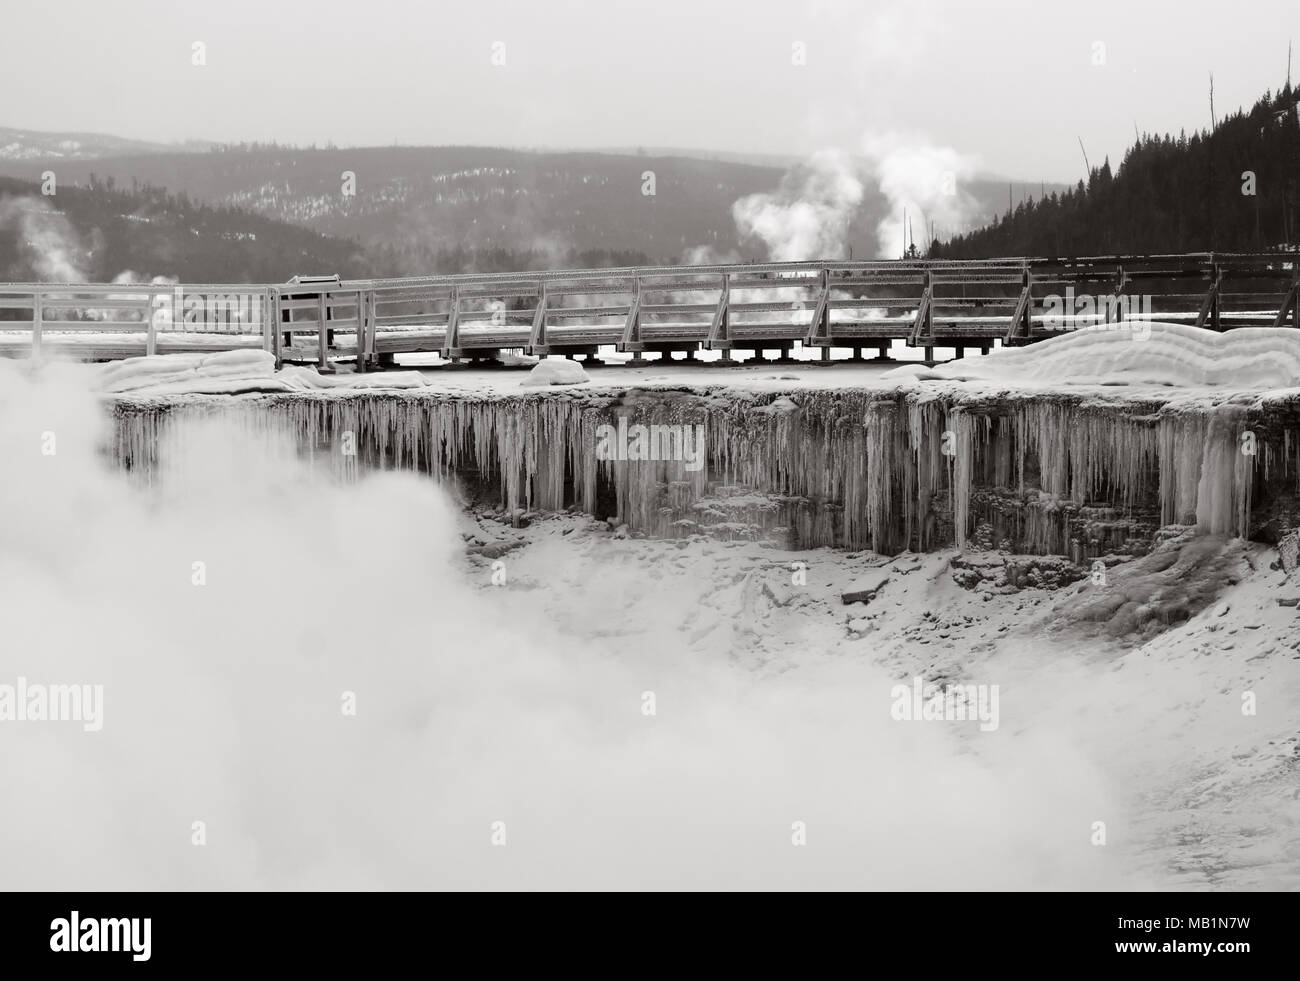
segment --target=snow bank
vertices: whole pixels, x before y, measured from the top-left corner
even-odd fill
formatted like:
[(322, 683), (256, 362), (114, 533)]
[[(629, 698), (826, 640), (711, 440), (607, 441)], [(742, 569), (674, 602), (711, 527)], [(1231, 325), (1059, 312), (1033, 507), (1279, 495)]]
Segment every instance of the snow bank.
[(403, 389), (424, 387), (425, 381), (416, 371), (373, 374), (320, 375), (314, 368), (288, 366), (276, 372), (274, 355), (263, 350), (234, 350), (210, 354), (176, 354), (131, 358), (111, 363), (101, 369), (96, 387), (101, 393), (137, 396), (165, 396), (195, 394), (233, 394), (255, 392), (289, 392), (336, 388), (353, 389)]
[(1130, 385), (1151, 384), (1179, 387), (1220, 386), (1247, 389), (1290, 388), (1300, 386), (1300, 331), (1265, 328), (1237, 328), (1223, 334), (1187, 325), (1125, 321), (1067, 333), (1023, 347), (1001, 349), (985, 357), (963, 359), (933, 368), (907, 366), (884, 374), (883, 379), (975, 380), (1052, 385)]
[(557, 358), (540, 360), (520, 385), (527, 386), (572, 385), (584, 383), (591, 380), (582, 365), (575, 361)]

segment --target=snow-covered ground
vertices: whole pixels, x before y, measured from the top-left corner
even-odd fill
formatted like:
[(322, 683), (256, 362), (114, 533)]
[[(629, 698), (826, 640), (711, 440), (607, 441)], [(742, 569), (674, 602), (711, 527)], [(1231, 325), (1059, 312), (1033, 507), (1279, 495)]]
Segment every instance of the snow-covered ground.
[[(1026, 808), (1026, 798), (1040, 797), (1042, 824), (1024, 844), (1025, 882), (1041, 862), (1044, 888), (1085, 887), (1100, 880), (1119, 887), (1198, 889), (1300, 888), (1300, 623), (1300, 577), (1271, 568), (1277, 550), (1216, 538), (1201, 555), (1206, 540), (1190, 538), (1173, 565), (1165, 553), (1108, 568), (1105, 584), (1089, 579), (1060, 589), (1004, 586), (1006, 566), (1043, 560), (992, 553), (972, 560), (988, 577), (969, 589), (956, 582), (953, 551), (891, 558), (827, 549), (792, 553), (753, 543), (723, 543), (703, 538), (667, 543), (622, 536), (581, 516), (556, 516), (516, 530), (479, 514), (464, 533), (481, 590), (505, 612), (526, 609), (550, 621), (563, 636), (604, 638), (612, 659), (653, 648), (670, 657), (731, 666), (761, 689), (766, 681), (815, 684), (821, 672), (842, 664), (870, 665), (899, 682), (999, 684), (1002, 716), (997, 731), (982, 732), (975, 723), (929, 721), (960, 752), (987, 769), (995, 801), (952, 796), (946, 806), (977, 827), (984, 807)], [(1189, 599), (1190, 620), (1164, 628), (1114, 616), (1092, 620), (1094, 604), (1139, 606), (1160, 591)], [(890, 719), (890, 693), (879, 685), (853, 692), (862, 714)], [(1066, 853), (1100, 868), (1119, 855), (1114, 877), (1052, 871)], [(845, 604), (840, 597), (867, 582), (880, 588), (868, 603)], [(1095, 843), (1096, 822), (1105, 822), (1106, 845)], [(491, 585), (493, 565), (506, 575), (503, 587)], [(935, 840), (933, 861), (943, 861), (946, 842)], [(1254, 695), (1258, 714), (1243, 713), (1243, 700)], [(660, 691), (661, 710), (675, 696)], [(1002, 785), (1008, 767), (1019, 777)], [(990, 830), (988, 847), (1003, 845)], [(1062, 851), (1049, 854), (1044, 837)], [(1202, 590), (1188, 590), (1199, 574)]]
[(954, 385), (973, 394), (1014, 390), (1033, 393), (1054, 386), (1093, 391), (1099, 398), (1150, 397), (1186, 392), (1219, 400), (1228, 392), (1282, 390), (1300, 386), (1300, 337), (1293, 331), (1244, 327), (1225, 335), (1185, 325), (1142, 322), (1062, 334), (1023, 348), (997, 349), (985, 357), (973, 351), (964, 358), (929, 368), (919, 361), (922, 352), (896, 343), (890, 350), (897, 362), (849, 362), (851, 351), (836, 349), (831, 361), (821, 361), (819, 349), (795, 348), (793, 362), (752, 361), (736, 366), (716, 366), (717, 352), (700, 352), (696, 359), (602, 353), (599, 362), (503, 355), (504, 367), (474, 367), (470, 362), (448, 363), (435, 354), (400, 355), (397, 370), (358, 373), (350, 362), (338, 363), (336, 374), (320, 375), (313, 366), (288, 365), (276, 372), (272, 356), (258, 347), (213, 353), (170, 353), (82, 367), (104, 393), (159, 396), (324, 390), (429, 388), (449, 393), (506, 394), (535, 386), (531, 379), (545, 377), (545, 388), (563, 375), (563, 388), (597, 392), (618, 391), (630, 387), (788, 391), (844, 388), (881, 389), (898, 387)]

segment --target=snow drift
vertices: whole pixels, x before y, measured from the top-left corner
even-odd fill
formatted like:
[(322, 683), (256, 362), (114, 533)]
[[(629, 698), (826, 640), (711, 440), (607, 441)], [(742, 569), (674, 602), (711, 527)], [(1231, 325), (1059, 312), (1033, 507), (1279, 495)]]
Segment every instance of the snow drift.
[(521, 384), (526, 387), (536, 387), (552, 385), (573, 385), (589, 382), (590, 378), (581, 364), (572, 360), (555, 358), (541, 360), (534, 366)]
[(274, 355), (263, 350), (232, 350), (217, 353), (173, 354), (131, 358), (109, 363), (98, 370), (95, 389), (107, 394), (130, 394), (134, 396), (170, 396), (200, 394), (235, 394), (257, 392), (284, 392), (339, 388), (344, 389), (371, 388), (398, 389), (423, 387), (425, 383), (420, 373), (415, 371), (374, 374), (321, 375), (314, 368), (286, 366), (276, 371)]
[(962, 359), (932, 368), (907, 366), (886, 374), (887, 379), (979, 380), (1027, 385), (1153, 385), (1187, 387), (1221, 386), (1242, 389), (1270, 389), (1300, 386), (1300, 331), (1265, 328), (1240, 328), (1221, 333), (1186, 325), (1138, 321), (1103, 324), (1066, 333), (1024, 347), (1000, 349), (985, 357)]

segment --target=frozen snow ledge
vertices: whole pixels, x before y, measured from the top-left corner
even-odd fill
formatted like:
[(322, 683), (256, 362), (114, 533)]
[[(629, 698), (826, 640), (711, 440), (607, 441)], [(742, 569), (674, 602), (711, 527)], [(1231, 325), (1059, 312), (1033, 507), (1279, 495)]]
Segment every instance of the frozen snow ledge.
[(404, 389), (425, 387), (424, 376), (415, 371), (374, 374), (321, 375), (312, 368), (286, 367), (276, 372), (274, 355), (262, 350), (236, 350), (217, 353), (173, 354), (123, 359), (98, 368), (95, 389), (104, 394), (144, 397), (290, 392), (329, 389)]
[(1022, 347), (1001, 349), (985, 357), (964, 359), (931, 368), (912, 365), (883, 374), (883, 381), (927, 380), (982, 381), (1028, 386), (1093, 385), (1153, 385), (1181, 387), (1228, 387), (1238, 390), (1282, 389), (1300, 387), (1300, 331), (1274, 328), (1240, 328), (1221, 333), (1186, 325), (1133, 321), (1082, 329)]

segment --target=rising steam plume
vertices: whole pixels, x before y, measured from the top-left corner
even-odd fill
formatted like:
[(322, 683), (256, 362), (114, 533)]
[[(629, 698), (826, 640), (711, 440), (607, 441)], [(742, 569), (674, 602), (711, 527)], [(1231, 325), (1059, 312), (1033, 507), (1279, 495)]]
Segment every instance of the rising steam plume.
[(26, 259), (37, 279), (43, 282), (86, 282), (88, 277), (83, 266), (87, 251), (68, 219), (43, 199), (34, 196), (0, 198), (0, 231), (11, 229), (16, 232), (20, 254)]
[(859, 156), (832, 150), (820, 151), (788, 172), (776, 191), (753, 194), (734, 202), (732, 213), (742, 240), (761, 241), (771, 261), (789, 261), (848, 258), (853, 225), (870, 219), (874, 209), (868, 191), (873, 185), (882, 197), (883, 214), (875, 223), (877, 254), (880, 258), (897, 258), (905, 251), (905, 224), (910, 219), (913, 238), (922, 252), (929, 246), (928, 228), (949, 234), (966, 229), (978, 215), (977, 202), (962, 185), (974, 175), (973, 161), (953, 148), (890, 133), (864, 136)]

